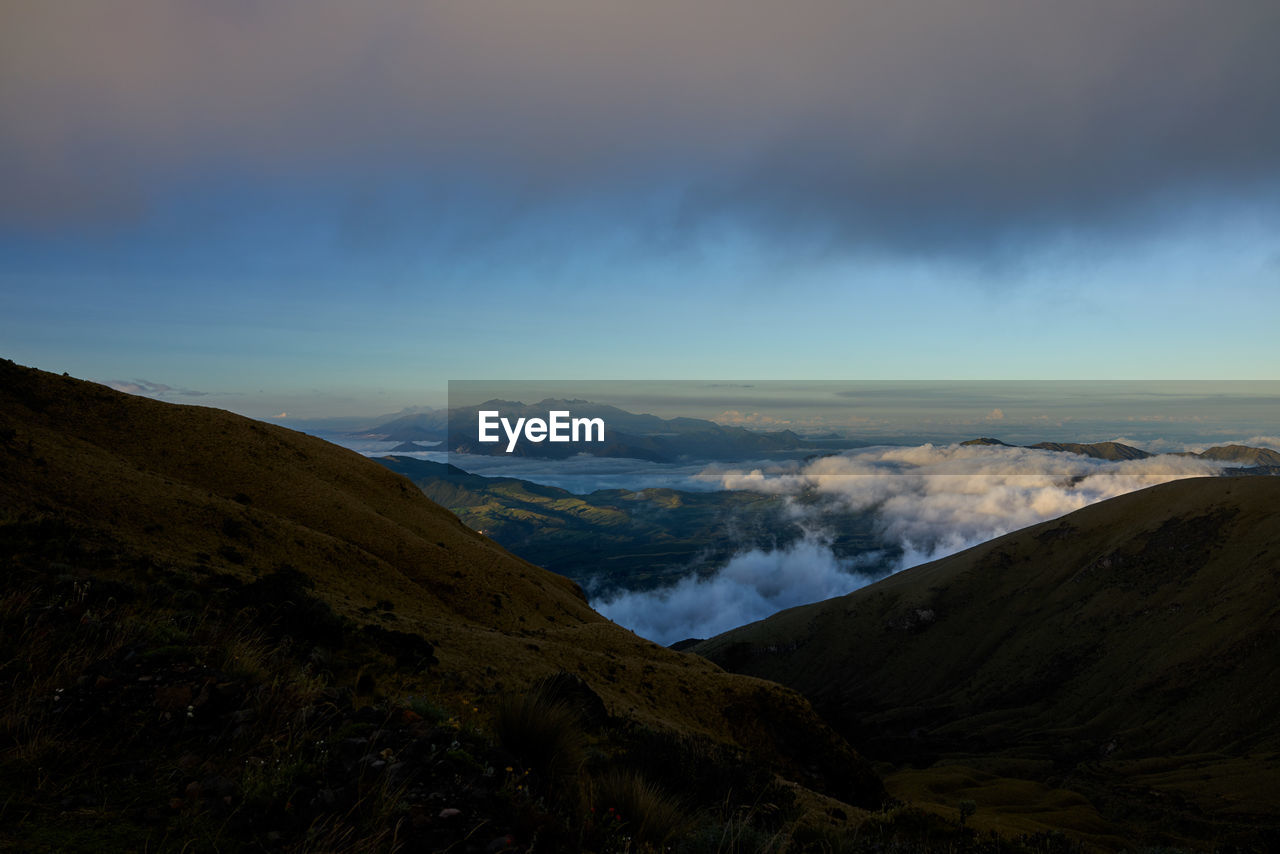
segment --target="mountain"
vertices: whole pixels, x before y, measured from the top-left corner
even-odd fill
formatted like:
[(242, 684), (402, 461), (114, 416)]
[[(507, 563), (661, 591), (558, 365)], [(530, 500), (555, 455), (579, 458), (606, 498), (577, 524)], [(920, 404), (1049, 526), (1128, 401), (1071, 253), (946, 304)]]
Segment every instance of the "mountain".
[[(406, 850), (462, 849), (499, 837), (495, 847), (604, 845), (587, 803), (620, 779), (655, 817), (667, 803), (647, 781), (659, 781), (701, 822), (744, 821), (735, 804), (785, 803), (789, 822), (817, 803), (876, 806), (884, 790), (867, 765), (792, 691), (647, 642), (591, 611), (574, 582), (523, 561), (469, 528), (388, 468), (316, 438), (209, 408), (162, 403), (5, 362), (0, 363), (0, 709), (0, 848), (25, 851), (182, 849), (327, 850), (400, 839)], [(628, 832), (650, 833), (637, 816)]]
[(995, 438), (982, 437), (961, 442), (962, 446), (980, 445), (985, 446), (1018, 447), (1073, 453), (1094, 458), (1114, 461), (1125, 460), (1142, 459), (1152, 456), (1149, 452), (1117, 442), (1079, 443), (1042, 442), (1024, 446), (1011, 445)]
[(892, 795), (935, 804), (944, 813), (962, 799), (975, 801), (977, 825), (1002, 829), (1057, 828), (1104, 849), (1151, 845), (1264, 849), (1280, 835), (1280, 604), (1280, 481), (1266, 477), (1183, 479), (1111, 499), (888, 578), (838, 599), (792, 609), (704, 642), (693, 649), (731, 670), (775, 680), (800, 691), (865, 753), (895, 766), (887, 780)]
[(564, 459), (579, 454), (603, 457), (639, 459), (654, 462), (673, 462), (683, 459), (740, 459), (757, 455), (815, 447), (812, 443), (790, 430), (759, 432), (702, 419), (683, 417), (664, 419), (656, 415), (632, 413), (613, 406), (586, 401), (548, 398), (533, 404), (495, 399), (475, 406), (454, 408), (449, 411), (448, 449), (460, 453), (491, 455), (508, 454), (506, 441), (491, 443), (479, 441), (478, 416), (481, 410), (498, 411), (513, 423), (519, 418), (547, 418), (549, 411), (568, 411), (575, 418), (600, 418), (604, 424), (604, 442), (519, 442), (510, 454), (547, 459)]
[(414, 412), (396, 417), (369, 428), (360, 430), (352, 434), (363, 438), (380, 438), (385, 440), (406, 443), (420, 441), (443, 442), (448, 436), (448, 414), (446, 410), (428, 409), (422, 412)]
[(393, 453), (410, 453), (430, 450), (431, 446), (422, 446), (410, 441), (404, 441), (389, 450)]
[(1280, 452), (1265, 448), (1257, 448), (1239, 445), (1229, 445), (1212, 447), (1196, 455), (1202, 458), (1217, 461), (1236, 462), (1246, 466), (1280, 466)]
[[(1225, 473), (1234, 476), (1245, 474), (1275, 474), (1274, 469), (1280, 467), (1280, 452), (1266, 448), (1257, 448), (1241, 445), (1214, 446), (1202, 452), (1178, 452), (1172, 456), (1189, 456), (1208, 460), (1240, 463), (1241, 467), (1225, 469)], [(988, 445), (1008, 447), (1020, 447), (1072, 453), (1099, 459), (1114, 461), (1145, 459), (1159, 455), (1118, 442), (1076, 443), (1041, 442), (1032, 445), (1020, 446), (1010, 445), (998, 439), (984, 437), (961, 442), (961, 446)], [(1252, 473), (1248, 469), (1258, 469)]]
[(1113, 461), (1142, 459), (1149, 458), (1151, 454), (1143, 450), (1125, 444), (1109, 441), (1089, 444), (1073, 443), (1041, 442), (1026, 447), (1030, 448), (1073, 453), (1094, 458)]
[(977, 438), (961, 442), (961, 446), (991, 446), (1014, 447), (998, 439), (986, 437)]
[[(599, 594), (614, 589), (640, 590), (671, 583), (693, 571), (710, 571), (725, 565), (734, 554), (749, 549), (771, 550), (787, 548), (805, 535), (785, 498), (743, 490), (692, 492), (669, 489), (601, 490), (583, 495), (525, 480), (478, 476), (451, 465), (391, 455), (376, 461), (412, 480), (428, 497), (457, 514), (466, 524), (533, 563), (569, 577)], [(874, 513), (849, 511), (840, 501), (829, 500), (819, 509), (820, 495), (801, 498), (809, 503), (809, 520), (837, 533), (830, 546), (840, 559), (881, 551), (884, 574), (893, 569), (901, 550), (884, 543), (875, 526)]]

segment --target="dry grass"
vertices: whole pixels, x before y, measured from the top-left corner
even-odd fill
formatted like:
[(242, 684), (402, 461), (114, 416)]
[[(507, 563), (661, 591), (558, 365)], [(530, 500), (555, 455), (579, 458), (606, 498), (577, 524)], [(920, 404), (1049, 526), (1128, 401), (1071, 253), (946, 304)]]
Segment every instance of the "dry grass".
[(615, 770), (587, 781), (585, 796), (592, 816), (597, 823), (618, 825), (619, 831), (641, 845), (660, 850), (671, 841), (681, 838), (693, 827), (695, 820), (680, 800), (667, 793), (635, 772)]
[(493, 733), (499, 744), (561, 791), (566, 791), (576, 783), (586, 759), (587, 740), (577, 712), (565, 701), (557, 698), (546, 689), (545, 683), (525, 692), (504, 696), (498, 702), (491, 724)]
[[(54, 540), (61, 542), (53, 559), (73, 565), (80, 558), (130, 584), (169, 572), (204, 577), (223, 574), (248, 584), (294, 567), (315, 585), (310, 593), (342, 618), (422, 637), (435, 645), (431, 680), (449, 702), (460, 706), (561, 669), (586, 678), (611, 712), (643, 723), (736, 742), (722, 709), (770, 689), (725, 673), (700, 658), (668, 651), (608, 622), (590, 609), (575, 584), (512, 556), (424, 497), (408, 480), (361, 456), (312, 437), (206, 407), (180, 406), (117, 393), (104, 387), (0, 362), (0, 418), (14, 433), (0, 448), (0, 502), (28, 528), (30, 544), (17, 559), (44, 563)], [(425, 682), (402, 670), (385, 690), (422, 690)], [(394, 602), (392, 613), (378, 606)], [(51, 530), (38, 529), (43, 517)]]
[[(8, 814), (21, 802), (52, 832), (58, 808), (50, 793), (117, 805), (123, 797), (151, 822), (186, 822), (217, 835), (208, 811), (168, 805), (183, 774), (180, 724), (206, 685), (182, 674), (210, 673), (214, 690), (235, 695), (224, 729), (200, 734), (243, 762), (250, 754), (272, 765), (257, 781), (200, 754), (202, 775), (226, 776), (260, 794), (255, 803), (287, 804), (288, 779), (311, 759), (300, 753), (316, 709), (425, 693), (472, 721), (489, 719), (512, 688), (561, 670), (576, 674), (596, 693), (609, 720), (703, 738), (773, 767), (805, 768), (827, 730), (794, 694), (644, 641), (591, 611), (575, 584), (510, 555), (422, 496), (409, 482), (360, 456), (299, 433), (208, 408), (164, 404), (0, 362), (0, 564), (6, 567), (0, 598), (0, 747)], [(584, 750), (580, 729), (545, 702), (506, 709), (505, 738), (567, 796), (575, 792)], [(83, 704), (74, 716), (50, 713), (58, 689), (76, 692)], [(775, 705), (786, 732), (771, 724), (742, 726), (748, 711)], [(318, 698), (336, 682), (348, 687), (362, 671), (377, 689)], [(140, 821), (116, 821), (119, 832), (152, 839)], [(336, 840), (347, 832), (331, 822), (315, 830)], [(141, 675), (163, 675), (164, 691), (136, 680)], [(810, 729), (818, 738), (791, 738)]]
[[(820, 709), (867, 752), (898, 765), (896, 792), (958, 819), (958, 801), (971, 798), (978, 806), (971, 825), (1023, 833), (1052, 827), (1115, 846), (1122, 837), (1142, 836), (1166, 844), (1254, 844), (1280, 829), (1280, 774), (1262, 758), (1280, 751), (1280, 696), (1272, 688), (1280, 652), (1280, 611), (1275, 610), (1275, 578), (1280, 569), (1280, 477), (1188, 479), (1121, 496), (900, 574), (837, 599), (791, 610), (712, 640), (696, 650), (736, 671), (782, 682), (824, 702)], [(1221, 757), (1201, 770), (1192, 787), (1171, 776), (1147, 776), (1138, 790), (1119, 763), (1157, 757), (1179, 764), (1202, 753)], [(954, 766), (1014, 768), (953, 785)]]

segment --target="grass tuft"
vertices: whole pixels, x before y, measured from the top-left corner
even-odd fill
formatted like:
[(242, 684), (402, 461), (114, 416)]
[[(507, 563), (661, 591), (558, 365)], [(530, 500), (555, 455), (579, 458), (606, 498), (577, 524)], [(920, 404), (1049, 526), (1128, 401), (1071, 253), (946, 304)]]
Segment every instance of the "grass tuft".
[(530, 768), (544, 776), (550, 785), (564, 789), (576, 780), (586, 759), (586, 741), (577, 712), (566, 702), (553, 696), (543, 684), (524, 693), (505, 697), (497, 704), (492, 725), (494, 735), (501, 746)]
[(587, 796), (592, 815), (598, 825), (614, 822), (620, 827), (623, 833), (637, 842), (660, 849), (668, 843), (683, 836), (694, 823), (694, 818), (686, 809), (682, 802), (635, 772), (615, 770), (589, 782)]

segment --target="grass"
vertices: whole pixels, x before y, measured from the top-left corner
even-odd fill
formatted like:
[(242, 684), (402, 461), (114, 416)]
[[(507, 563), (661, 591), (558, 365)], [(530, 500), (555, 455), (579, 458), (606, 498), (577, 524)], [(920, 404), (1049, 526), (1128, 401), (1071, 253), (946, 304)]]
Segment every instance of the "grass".
[(554, 695), (544, 681), (527, 692), (503, 696), (498, 702), (491, 725), (498, 743), (527, 767), (537, 772), (554, 787), (562, 791), (569, 789), (578, 778), (586, 760), (587, 741), (578, 712), (566, 701)]
[[(866, 820), (859, 833), (814, 830), (762, 767), (710, 740), (644, 729), (604, 715), (586, 685), (564, 674), (537, 682), (529, 691), (494, 698), (492, 718), (479, 728), (463, 724), (458, 710), (415, 694), (358, 707), (351, 687), (360, 669), (340, 650), (318, 671), (305, 645), (288, 642), (258, 609), (232, 609), (235, 590), (193, 597), (175, 581), (129, 599), (68, 580), (48, 586), (8, 585), (0, 599), (0, 637), (5, 685), (0, 723), (0, 799), (6, 828), (0, 842), (25, 851), (240, 851), (268, 849), (290, 852), (440, 850), (497, 837), (555, 849), (606, 852), (740, 852), (998, 850), (956, 847), (968, 839), (954, 823), (903, 812)], [(665, 765), (678, 785), (659, 784), (644, 768)], [(455, 803), (461, 807), (452, 825), (438, 817)]]
[(198, 613), (183, 609), (181, 592), (159, 588), (150, 595), (121, 603), (80, 580), (22, 587), (8, 577), (0, 598), (0, 795), (9, 828), (0, 838), (25, 850), (240, 850), (260, 831), (274, 835), (283, 850), (394, 850), (400, 789), (384, 775), (359, 775), (351, 792), (326, 812), (298, 802), (301, 792), (313, 798), (317, 782), (336, 773), (329, 745), (353, 711), (323, 674), (316, 673), (291, 645), (245, 613), (222, 610), (226, 597), (209, 596)]
[(614, 770), (588, 781), (586, 797), (590, 814), (595, 821), (594, 826), (612, 834), (614, 825), (618, 832), (631, 838), (639, 845), (661, 850), (667, 843), (685, 836), (696, 821), (681, 801), (633, 771)]
[[(875, 776), (797, 694), (646, 642), (591, 612), (576, 585), (509, 555), (378, 464), (304, 435), (208, 408), (163, 404), (0, 362), (0, 844), (19, 851), (392, 849), (408, 838), (428, 850), (463, 849), (509, 835), (526, 847), (573, 849), (590, 809), (575, 798), (585, 782), (618, 773), (660, 788), (694, 819), (672, 846), (691, 850), (1063, 850), (1053, 838), (1005, 849), (974, 834), (995, 812), (977, 792), (948, 790), (949, 816), (918, 806), (868, 816), (849, 807), (847, 819), (823, 833), (774, 777), (779, 774), (814, 792), (858, 801), (850, 781)], [(810, 643), (762, 642), (779, 650), (823, 652), (804, 661), (774, 652), (751, 660), (779, 665), (778, 677), (804, 679), (855, 727), (846, 730), (888, 751), (928, 740), (919, 753), (966, 746), (973, 735), (995, 742), (1042, 725), (1041, 709), (999, 703), (1043, 699), (1066, 684), (1077, 703), (1104, 702), (1097, 726), (1125, 730), (1125, 691), (1146, 692), (1140, 724), (1163, 739), (1179, 738), (1206, 721), (1252, 739), (1254, 752), (1229, 765), (1265, 808), (1274, 790), (1261, 763), (1278, 749), (1271, 705), (1254, 701), (1256, 686), (1271, 684), (1271, 590), (1249, 588), (1269, 559), (1275, 497), (1242, 480), (1214, 500), (1239, 512), (1192, 524), (1195, 546), (1177, 551), (1184, 534), (1125, 505), (1082, 553), (1072, 535), (999, 544), (973, 555), (872, 587), (845, 601), (860, 617), (850, 632), (828, 614), (792, 611)], [(1107, 764), (1083, 761), (1106, 743), (1072, 732), (1027, 761), (1104, 797)], [(1171, 658), (1171, 670), (1130, 681), (1122, 669), (1142, 643), (1194, 638)], [(1195, 522), (1205, 496), (1182, 487), (1162, 492), (1170, 519)], [(1100, 646), (1042, 647), (1063, 637), (1094, 637), (1127, 621), (1118, 656)], [(585, 690), (528, 696), (519, 689), (560, 670), (575, 674)], [(1188, 560), (1207, 549), (1236, 571), (1203, 579)], [(1142, 759), (1143, 741), (1121, 739), (1108, 764)], [(954, 720), (951, 731), (929, 729), (939, 709), (983, 712)], [(934, 610), (936, 621), (904, 631), (901, 616), (918, 607)], [(1193, 798), (1194, 779), (1160, 776), (1152, 782)], [(1069, 599), (1079, 628), (1040, 613)], [(854, 665), (863, 668), (856, 703), (839, 690)], [(1154, 584), (1156, 565), (1173, 565), (1183, 586)], [(974, 799), (978, 812), (961, 828), (955, 800)], [(1248, 826), (1230, 841), (1249, 845)], [(1233, 603), (1221, 625), (1218, 601)], [(1030, 644), (1010, 642), (1025, 626)]]
[[(1280, 704), (1272, 689), (1280, 639), (1274, 602), (1280, 478), (1188, 479), (1121, 496), (902, 573), (838, 599), (796, 608), (695, 648), (732, 670), (784, 683), (806, 694), (849, 740), (889, 769), (891, 791), (959, 820), (959, 801), (975, 802), (969, 826), (1017, 835), (1060, 830), (1110, 849), (1132, 842), (1175, 847), (1222, 844), (1261, 848), (1280, 828), (1280, 776), (1266, 758), (1280, 751)], [(1201, 754), (1217, 757), (1193, 779), (1187, 775), (1133, 773), (1133, 763), (1151, 759), (1190, 768)], [(971, 769), (987, 769), (986, 777), (961, 780)], [(911, 618), (925, 610), (935, 616), (927, 624)]]

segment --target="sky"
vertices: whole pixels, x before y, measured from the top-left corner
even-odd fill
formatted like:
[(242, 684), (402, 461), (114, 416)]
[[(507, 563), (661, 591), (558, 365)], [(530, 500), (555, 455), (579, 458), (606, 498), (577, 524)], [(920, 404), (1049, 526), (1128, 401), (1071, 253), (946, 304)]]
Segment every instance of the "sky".
[(1275, 379), (1280, 353), (1280, 81), (1280, 3), (1190, 0), (738, 2), (330, 0), (64, 0), (0, 5), (0, 356), (171, 400), (220, 406), (257, 417), (350, 416), (444, 403), (448, 379)]

